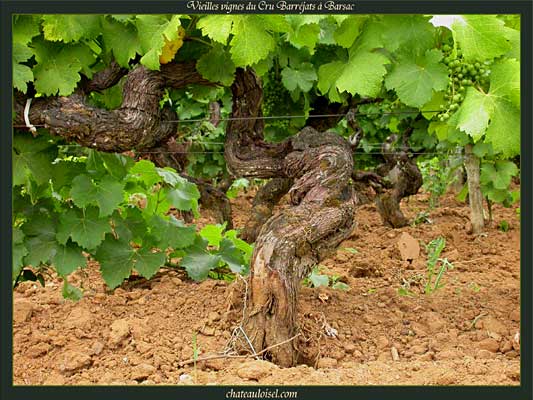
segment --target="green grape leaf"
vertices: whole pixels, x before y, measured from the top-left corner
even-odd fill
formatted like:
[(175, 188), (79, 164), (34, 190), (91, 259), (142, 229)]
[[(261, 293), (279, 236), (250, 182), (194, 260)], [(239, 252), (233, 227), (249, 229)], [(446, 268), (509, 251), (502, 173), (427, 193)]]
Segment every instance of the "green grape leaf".
[(24, 246), (28, 249), (28, 253), (24, 258), (23, 263), (26, 265), (31, 265), (36, 268), (41, 263), (47, 263), (57, 253), (56, 230), (56, 225), (50, 217), (40, 213), (32, 216), (21, 228), (26, 236), (24, 240)]
[(283, 68), (281, 73), (283, 85), (290, 91), (294, 91), (298, 88), (304, 92), (308, 92), (312, 88), (314, 83), (317, 79), (317, 75), (312, 64), (310, 63), (303, 63), (296, 69), (288, 67)]
[(105, 164), (106, 169), (108, 174), (112, 176), (118, 180), (124, 179), (127, 175), (129, 170), (135, 163), (133, 159), (116, 153), (99, 153), (102, 160)]
[(271, 34), (264, 29), (263, 22), (260, 15), (236, 15), (232, 17), (234, 21), (232, 31), (233, 37), (230, 43), (231, 46), (230, 51), (234, 64), (239, 67), (251, 65), (267, 57), (270, 52), (275, 48), (275, 42)]
[(30, 176), (37, 184), (41, 185), (47, 182), (53, 176), (51, 164), (57, 156), (57, 147), (45, 136), (40, 136), (34, 139), (30, 133), (14, 134), (13, 147), (13, 186), (24, 184)]
[(318, 74), (318, 80), (317, 87), (323, 95), (327, 94), (331, 102), (342, 102), (339, 92), (336, 87), (336, 82), (342, 73), (342, 69), (344, 65), (341, 61), (334, 61), (334, 62), (323, 64), (319, 67)]
[(63, 297), (74, 301), (79, 301), (83, 296), (82, 291), (78, 288), (68, 283), (66, 279), (65, 278), (64, 283), (62, 289), (62, 293)]
[(13, 237), (12, 267), (12, 276), (14, 280), (20, 273), (24, 265), (23, 260), (25, 256), (29, 253), (24, 243), (25, 236), (22, 230), (19, 228), (14, 227), (12, 233)]
[(507, 28), (505, 32), (506, 37), (511, 45), (511, 50), (504, 55), (505, 57), (519, 61), (520, 61), (521, 57), (520, 44), (521, 43), (520, 36), (520, 31), (515, 29), (511, 29)]
[(215, 44), (210, 51), (201, 56), (196, 65), (198, 72), (205, 78), (213, 82), (219, 82), (226, 86), (230, 86), (233, 81), (236, 68), (229, 53), (225, 51), (221, 45)]
[(499, 98), (494, 104), (494, 111), (491, 117), (491, 122), (486, 132), (486, 141), (491, 143), (495, 152), (500, 154), (504, 157), (513, 157), (520, 154), (520, 111), (509, 102)]
[(162, 252), (154, 252), (150, 250), (143, 247), (135, 252), (135, 269), (139, 272), (141, 276), (145, 277), (146, 279), (150, 279), (165, 263), (166, 259), (166, 255)]
[(519, 109), (520, 107), (520, 63), (513, 59), (505, 59), (494, 63), (490, 77), (490, 88), (489, 92), (491, 96), (502, 97), (511, 102), (513, 106)]
[(103, 153), (89, 148), (86, 163), (86, 171), (92, 176), (102, 176), (106, 174), (106, 170), (104, 161), (103, 157)]
[(162, 53), (162, 49), (165, 43), (165, 38), (170, 41), (174, 40), (178, 38), (178, 29), (181, 23), (178, 15), (174, 15), (169, 19), (164, 15), (138, 15), (136, 18), (136, 24), (141, 48), (144, 54), (139, 62), (148, 68), (154, 70), (159, 70), (160, 66), (159, 57)]
[(432, 97), (430, 101), (424, 104), (424, 106), (420, 108), (422, 114), (426, 119), (430, 120), (439, 113), (439, 106), (445, 103), (444, 96), (444, 91), (434, 92)]
[(321, 16), (304, 15), (286, 15), (285, 18), (288, 23), (287, 31), (288, 31), (287, 37), (289, 42), (296, 48), (306, 48), (310, 54), (314, 54), (314, 49), (319, 39), (321, 29), (319, 23), (321, 19)]
[(451, 28), (462, 50), (464, 59), (470, 61), (492, 59), (502, 55), (509, 51), (511, 47), (505, 36), (505, 23), (493, 15), (463, 15), (454, 19)]
[(230, 268), (232, 272), (242, 274), (247, 268), (247, 264), (243, 257), (241, 251), (235, 246), (233, 242), (229, 239), (224, 238), (220, 243), (220, 248), (218, 252), (221, 258)]
[(494, 103), (490, 97), (481, 93), (473, 87), (468, 87), (465, 98), (457, 112), (458, 116), (458, 122), (457, 127), (473, 138), (474, 142), (476, 142), (484, 135), (487, 128), (494, 109)]
[(438, 50), (434, 49), (428, 51), (422, 56), (403, 58), (400, 63), (397, 63), (385, 80), (385, 85), (389, 90), (394, 89), (398, 95), (399, 99), (406, 105), (416, 107), (421, 107), (432, 99), (433, 93), (446, 89), (448, 82), (447, 68), (439, 62), (442, 57), (442, 53)]
[(313, 286), (313, 287), (317, 288), (318, 287), (323, 286), (327, 287), (329, 284), (329, 276), (325, 275), (319, 273), (318, 270), (314, 269), (311, 273), (308, 278), (311, 282)]
[(72, 180), (72, 186), (70, 194), (74, 202), (78, 207), (83, 208), (90, 204), (96, 204), (99, 208), (99, 216), (102, 217), (110, 215), (124, 199), (123, 194), (124, 183), (116, 180), (112, 176), (106, 175), (99, 181), (94, 181), (86, 175), (80, 175)]
[(243, 253), (246, 264), (248, 265), (251, 259), (253, 252), (254, 246), (237, 237), (237, 230), (230, 230), (225, 232), (224, 237), (230, 239), (237, 248)]
[(518, 175), (518, 169), (513, 162), (504, 160), (499, 160), (493, 163), (487, 162), (483, 163), (480, 169), (480, 181), (486, 185), (491, 184), (495, 189), (502, 190), (507, 190), (511, 182), (512, 177)]
[(203, 35), (207, 36), (216, 42), (226, 45), (229, 37), (231, 33), (233, 22), (233, 16), (229, 15), (207, 15), (199, 19), (197, 23), (197, 28), (201, 29)]
[(368, 17), (361, 15), (351, 15), (342, 21), (338, 28), (334, 33), (334, 37), (337, 44), (343, 47), (347, 48), (351, 47), (355, 40), (361, 32), (361, 30)]
[(415, 53), (422, 53), (433, 46), (435, 39), (434, 34), (435, 30), (429, 21), (429, 17), (418, 15), (388, 15), (383, 17), (381, 21), (382, 27), (382, 36), (384, 45), (389, 51), (394, 52), (398, 50), (403, 50)]
[(174, 249), (179, 249), (191, 246), (194, 242), (196, 235), (195, 226), (185, 226), (183, 222), (176, 219), (174, 216), (164, 217), (156, 215), (150, 220), (150, 232), (158, 239), (160, 248), (165, 248), (170, 247)]
[(193, 280), (198, 281), (206, 279), (209, 273), (209, 271), (217, 267), (221, 259), (219, 255), (213, 255), (206, 250), (207, 245), (207, 241), (199, 237), (195, 241), (194, 245), (186, 249), (186, 253), (179, 264), (185, 268), (188, 274)]
[(95, 254), (95, 258), (100, 264), (100, 270), (105, 283), (112, 289), (122, 284), (123, 280), (129, 277), (131, 273), (134, 264), (133, 260), (134, 252), (128, 242), (114, 239), (111, 235), (106, 235), (105, 239), (101, 245), (98, 248)]
[(13, 73), (13, 86), (21, 91), (25, 93), (27, 89), (27, 82), (33, 81), (33, 74), (30, 68), (26, 65), (19, 64), (26, 61), (32, 57), (33, 53), (30, 48), (25, 45), (20, 43), (14, 42), (13, 45), (13, 57), (12, 61)]
[(66, 245), (57, 245), (57, 251), (52, 260), (52, 262), (58, 274), (65, 277), (73, 272), (77, 269), (86, 265), (87, 261), (83, 255), (80, 247), (73, 243), (69, 241)]
[(98, 208), (91, 206), (84, 210), (77, 210), (71, 209), (60, 215), (59, 220), (60, 222), (56, 237), (60, 244), (65, 244), (69, 236), (75, 242), (86, 249), (93, 250), (104, 240), (105, 234), (111, 232), (111, 227), (107, 218), (98, 218)]
[(381, 89), (383, 78), (387, 71), (385, 67), (390, 61), (386, 56), (380, 53), (370, 51), (362, 47), (351, 52), (349, 60), (344, 66), (340, 75), (336, 83), (336, 88), (341, 92), (346, 91), (353, 95), (358, 94), (365, 97), (376, 97), (379, 93)]
[(187, 181), (183, 181), (176, 184), (174, 188), (168, 192), (167, 198), (170, 203), (179, 210), (184, 211), (189, 211), (191, 210), (196, 211), (198, 207), (198, 199), (200, 198), (200, 194), (195, 184)]
[(13, 39), (13, 43), (26, 44), (30, 42), (32, 38), (40, 34), (40, 26), (41, 16), (31, 15), (15, 15), (13, 19), (13, 29), (12, 33)]
[(55, 95), (68, 96), (73, 92), (81, 78), (79, 72), (83, 69), (86, 73), (89, 64), (94, 60), (94, 56), (90, 48), (84, 44), (67, 45), (39, 40), (34, 40), (32, 44), (37, 63), (33, 69), (35, 87), (38, 92), (47, 95)]
[(134, 27), (130, 24), (125, 24), (109, 18), (102, 18), (102, 33), (104, 46), (107, 50), (112, 52), (115, 59), (120, 66), (128, 68), (129, 59), (130, 60), (135, 57), (137, 53), (141, 53), (141, 48), (138, 35)]
[(134, 166), (129, 170), (129, 175), (145, 183), (146, 188), (151, 188), (153, 185), (162, 181), (162, 177), (152, 162), (147, 160), (141, 160), (136, 162)]
[(123, 240), (141, 242), (148, 232), (148, 226), (144, 218), (140, 209), (136, 207), (128, 207), (120, 212), (115, 211), (112, 218), (114, 228), (114, 232), (117, 236), (117, 238)]
[(210, 246), (219, 246), (221, 241), (223, 237), (223, 232), (225, 228), (225, 224), (220, 224), (214, 225), (210, 224), (203, 227), (200, 232), (200, 236), (207, 240)]
[(71, 15), (52, 14), (48, 15), (43, 15), (43, 27), (44, 39), (52, 41), (61, 41), (66, 43), (80, 40), (81, 39), (95, 39), (100, 33), (100, 16), (96, 15)]

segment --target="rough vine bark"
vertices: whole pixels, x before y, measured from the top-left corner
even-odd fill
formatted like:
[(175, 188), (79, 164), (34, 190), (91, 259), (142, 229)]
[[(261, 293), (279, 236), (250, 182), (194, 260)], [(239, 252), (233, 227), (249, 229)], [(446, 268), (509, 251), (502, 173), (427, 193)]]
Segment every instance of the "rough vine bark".
[[(233, 87), (233, 120), (228, 124), (226, 138), (226, 158), (229, 170), (237, 176), (275, 177), (293, 180), (289, 192), (291, 206), (268, 219), (259, 232), (252, 259), (248, 305), (244, 324), (246, 332), (255, 351), (286, 341), (296, 333), (297, 297), (301, 281), (310, 271), (312, 267), (334, 250), (339, 243), (351, 234), (355, 223), (356, 196), (348, 182), (354, 167), (350, 144), (338, 135), (328, 132), (319, 132), (311, 127), (306, 127), (295, 136), (280, 144), (267, 144), (262, 139), (262, 120), (245, 120), (239, 118), (260, 116), (262, 96), (261, 83), (253, 71), (238, 69)], [(298, 351), (293, 340), (269, 350), (269, 355), (273, 361), (282, 366), (292, 366), (298, 361)]]
[(465, 159), (464, 163), (467, 175), (467, 179), (469, 194), (469, 201), (471, 213), (470, 217), (472, 226), (472, 234), (478, 234), (482, 233), (484, 226), (483, 203), (483, 198), (480, 186), (480, 162), (473, 152), (473, 145), (467, 144), (465, 147)]
[[(376, 197), (376, 206), (385, 225), (395, 228), (399, 228), (407, 225), (409, 221), (404, 215), (400, 207), (400, 203), (401, 199), (417, 193), (423, 182), (421, 173), (415, 161), (410, 158), (405, 148), (405, 142), (402, 149), (395, 150), (393, 145), (397, 139), (397, 135), (391, 135), (382, 146), (382, 153), (386, 162), (377, 169), (378, 174), (387, 178), (388, 183), (388, 187)], [(413, 129), (409, 129), (404, 135), (404, 143), (406, 137)]]
[[(180, 88), (191, 84), (214, 85), (196, 71), (195, 63), (171, 63), (162, 65), (160, 71), (151, 71), (140, 65), (129, 71), (113, 61), (108, 67), (94, 74), (93, 79), (82, 78), (75, 93), (67, 97), (45, 97), (32, 100), (29, 117), (31, 123), (35, 125), (43, 125), (48, 128), (51, 134), (60, 136), (68, 142), (72, 142), (101, 151), (110, 152), (120, 152), (136, 150), (159, 166), (170, 166), (182, 172), (187, 157), (179, 154), (185, 149), (175, 142), (173, 135), (177, 134), (178, 116), (168, 107), (161, 109), (159, 103), (166, 88)], [(184, 176), (189, 180), (197, 184), (201, 194), (200, 203), (206, 207), (217, 210), (219, 222), (228, 221), (228, 227), (231, 227), (231, 207), (229, 201), (223, 192), (205, 182)], [(87, 103), (87, 96), (90, 92), (103, 90), (115, 86), (124, 75), (126, 79), (123, 90), (123, 101), (119, 109), (113, 110), (100, 109)], [(15, 124), (24, 125), (23, 113), (27, 97), (17, 92), (15, 98)]]

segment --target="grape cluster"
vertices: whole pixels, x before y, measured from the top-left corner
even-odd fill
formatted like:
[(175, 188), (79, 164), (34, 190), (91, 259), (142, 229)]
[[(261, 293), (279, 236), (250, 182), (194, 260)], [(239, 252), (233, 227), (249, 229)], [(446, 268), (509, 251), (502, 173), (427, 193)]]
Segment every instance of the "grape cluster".
[(442, 122), (446, 121), (459, 107), (464, 98), (467, 87), (475, 85), (483, 87), (487, 85), (490, 72), (491, 61), (486, 61), (482, 63), (478, 62), (466, 62), (463, 57), (461, 49), (457, 48), (454, 55), (451, 47), (446, 43), (442, 48), (445, 56), (443, 60), (444, 64), (448, 67), (448, 75), (449, 77), (447, 90), (444, 96), (446, 103), (440, 106), (441, 111), (437, 116), (438, 120)]
[[(268, 73), (266, 82), (263, 87), (263, 99), (262, 108), (264, 116), (270, 116), (287, 115), (287, 100), (290, 99), (290, 94), (281, 81), (281, 77), (276, 68), (272, 68)], [(268, 124), (273, 127), (277, 128), (281, 130), (285, 130), (289, 128), (290, 121), (286, 118), (280, 119), (271, 119), (267, 120)]]

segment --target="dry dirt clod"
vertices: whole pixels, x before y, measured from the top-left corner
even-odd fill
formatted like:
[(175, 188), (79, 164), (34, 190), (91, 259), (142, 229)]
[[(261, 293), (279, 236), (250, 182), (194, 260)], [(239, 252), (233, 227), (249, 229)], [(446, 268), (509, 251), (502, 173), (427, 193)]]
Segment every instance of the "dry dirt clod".
[(128, 320), (124, 319), (120, 319), (113, 322), (111, 326), (111, 331), (109, 337), (109, 343), (111, 347), (118, 347), (130, 334), (130, 325)]
[(245, 363), (238, 367), (237, 372), (238, 376), (244, 379), (249, 379), (258, 380), (271, 374), (277, 367), (273, 364), (269, 362), (260, 360), (254, 360)]
[(92, 355), (98, 355), (103, 351), (104, 345), (102, 342), (98, 341), (94, 342), (91, 348), (90, 353)]
[(317, 368), (322, 369), (334, 368), (337, 367), (338, 361), (334, 358), (327, 357), (323, 357), (322, 359), (321, 357), (317, 364)]
[(476, 358), (479, 359), (491, 359), (496, 358), (496, 354), (490, 351), (486, 350), (479, 350), (476, 354)]
[(404, 261), (415, 260), (419, 257), (420, 253), (420, 246), (417, 240), (407, 233), (403, 232), (400, 237), (397, 243), (398, 248), (400, 252), (401, 259)]
[(155, 367), (149, 364), (144, 363), (138, 365), (134, 367), (131, 373), (131, 379), (138, 381), (146, 379), (156, 371)]
[(41, 342), (29, 348), (27, 352), (27, 355), (32, 358), (37, 358), (42, 356), (49, 352), (52, 348), (48, 343), (45, 343)]
[(478, 343), (478, 348), (482, 350), (486, 350), (491, 352), (494, 353), (498, 352), (500, 346), (499, 342), (494, 339), (490, 338), (488, 338), (483, 340)]
[(30, 301), (23, 299), (16, 299), (13, 303), (13, 323), (21, 323), (29, 321), (32, 315), (34, 309), (34, 305)]
[(62, 373), (69, 374), (73, 373), (83, 368), (88, 367), (91, 363), (91, 357), (85, 354), (79, 352), (73, 351), (66, 351), (60, 358), (59, 369)]

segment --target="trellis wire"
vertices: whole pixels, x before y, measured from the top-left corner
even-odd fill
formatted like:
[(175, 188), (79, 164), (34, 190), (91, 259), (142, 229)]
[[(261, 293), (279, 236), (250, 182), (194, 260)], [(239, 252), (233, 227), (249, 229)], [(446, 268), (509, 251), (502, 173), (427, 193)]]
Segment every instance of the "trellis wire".
[[(268, 116), (246, 117), (230, 117), (218, 119), (219, 122), (226, 121), (233, 121), (256, 120), (260, 119), (263, 120), (277, 119), (316, 118), (345, 117), (348, 113), (339, 113), (337, 114), (321, 114), (299, 115)], [(366, 116), (375, 115), (390, 115), (413, 114), (417, 114), (422, 111), (392, 111), (390, 112), (381, 112), (369, 113), (355, 112), (354, 115), (362, 115)], [(195, 119), (173, 120), (165, 120), (165, 122), (190, 123), (195, 122), (209, 122), (211, 118), (199, 118)], [(424, 110), (425, 113), (437, 113), (443, 110)], [(14, 128), (27, 128), (27, 125), (13, 125)], [(45, 127), (45, 124), (32, 125), (38, 127)]]

